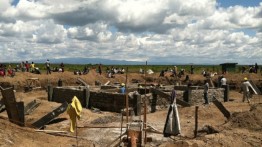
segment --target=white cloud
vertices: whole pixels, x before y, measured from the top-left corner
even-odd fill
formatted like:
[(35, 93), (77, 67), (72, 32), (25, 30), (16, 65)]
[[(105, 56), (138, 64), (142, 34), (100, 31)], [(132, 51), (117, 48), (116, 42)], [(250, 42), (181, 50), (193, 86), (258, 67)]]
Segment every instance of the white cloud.
[[(149, 60), (150, 61), (194, 63), (220, 63), (224, 60), (250, 64), (255, 61), (262, 64), (261, 54), (262, 38), (262, 2), (259, 6), (253, 7), (236, 6), (225, 8), (220, 7), (215, 0), (190, 0), (186, 1), (182, 0), (121, 0), (117, 1), (101, 0), (90, 0), (86, 1), (80, 0), (40, 0), (34, 1), (24, 0), (20, 0), (16, 7), (11, 5), (12, 0), (0, 0), (0, 53), (7, 52), (14, 60), (48, 58), (73, 57), (100, 57), (110, 59), (141, 61)], [(5, 56), (0, 62), (11, 60)], [(249, 34), (247, 29), (251, 30), (256, 33)]]
[(1, 5), (0, 6), (0, 12), (2, 12), (6, 10), (7, 8), (11, 6), (10, 2), (11, 4), (11, 0), (0, 0)]

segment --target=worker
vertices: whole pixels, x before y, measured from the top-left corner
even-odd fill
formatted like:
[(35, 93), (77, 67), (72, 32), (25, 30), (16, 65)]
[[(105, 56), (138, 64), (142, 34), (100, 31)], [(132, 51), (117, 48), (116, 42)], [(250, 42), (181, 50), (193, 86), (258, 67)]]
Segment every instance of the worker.
[(250, 102), (250, 97), (251, 99), (250, 94), (249, 87), (252, 87), (249, 81), (248, 82), (248, 77), (247, 79), (245, 76), (244, 81), (241, 86), (241, 91), (243, 91), (243, 100), (242, 101), (244, 102), (246, 98), (249, 104)]
[(125, 94), (125, 88), (126, 90), (125, 85), (124, 83), (121, 83), (120, 93)]
[(226, 79), (224, 76), (221, 76), (221, 81), (220, 81), (222, 89), (223, 88), (225, 88), (227, 80)]

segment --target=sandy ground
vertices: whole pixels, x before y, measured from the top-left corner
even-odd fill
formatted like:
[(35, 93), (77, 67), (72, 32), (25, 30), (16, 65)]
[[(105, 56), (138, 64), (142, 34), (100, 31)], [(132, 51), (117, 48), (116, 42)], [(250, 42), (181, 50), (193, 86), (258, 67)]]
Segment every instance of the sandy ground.
[[(78, 76), (70, 72), (63, 73), (53, 73), (50, 75), (37, 75), (29, 73), (19, 73), (13, 78), (8, 77), (2, 78), (0, 82), (8, 82), (15, 85), (16, 91), (16, 100), (28, 103), (33, 100), (42, 103), (31, 114), (25, 116), (26, 123), (26, 127), (21, 127), (9, 122), (6, 111), (0, 112), (0, 146), (33, 147), (44, 147), (48, 146), (53, 147), (82, 146), (87, 147), (92, 146), (99, 146), (103, 147), (111, 144), (113, 140), (120, 136), (121, 131), (120, 127), (121, 125), (121, 115), (117, 113), (105, 112), (100, 111), (96, 112), (88, 109), (83, 109), (81, 118), (78, 122), (77, 137), (76, 139), (76, 133), (70, 133), (69, 128), (70, 124), (69, 117), (66, 113), (62, 114), (46, 126), (45, 130), (65, 131), (60, 133), (54, 133), (40, 132), (32, 128), (31, 124), (43, 116), (62, 104), (47, 101), (46, 85), (49, 83), (56, 85), (59, 78), (63, 80), (63, 85), (76, 85), (76, 79)], [(228, 121), (214, 104), (199, 106), (199, 122), (198, 130), (204, 129), (207, 126), (211, 126), (219, 132), (208, 134), (204, 131), (198, 134), (196, 138), (194, 137), (195, 121), (195, 106), (187, 107), (183, 107), (179, 106), (178, 110), (180, 115), (182, 134), (171, 138), (166, 138), (161, 134), (151, 133), (147, 133), (147, 136), (152, 138), (152, 141), (147, 143), (146, 146), (176, 146), (180, 147), (189, 146), (231, 146), (241, 147), (254, 146), (262, 146), (262, 95), (254, 95), (250, 104), (246, 102), (242, 102), (242, 94), (235, 90), (230, 90), (230, 97), (231, 101), (222, 104), (231, 112), (232, 116)], [(167, 110), (163, 110), (153, 113), (147, 114), (147, 125), (156, 129), (158, 131), (162, 133), (167, 113)], [(113, 83), (116, 82), (125, 82), (126, 75), (118, 75), (113, 79), (108, 79), (105, 75), (99, 75), (92, 70), (88, 75), (81, 76), (89, 85), (94, 85), (96, 80), (105, 83), (109, 80)], [(240, 83), (244, 76), (256, 82), (261, 82), (262, 78), (260, 74), (237, 74), (231, 75), (225, 75), (229, 82)], [(26, 84), (26, 79), (36, 77), (40, 79), (42, 89), (34, 90), (30, 92), (24, 93), (23, 88)], [(159, 78), (158, 73), (146, 76), (151, 78), (152, 83), (159, 83), (168, 84), (164, 80)], [(144, 81), (144, 76), (136, 73), (128, 74), (128, 82), (131, 83), (132, 79)], [(194, 81), (200, 81), (204, 80), (203, 75), (192, 75), (190, 78)], [(112, 126), (120, 128), (86, 128), (87, 126)], [(125, 116), (123, 126), (126, 126), (126, 119)], [(123, 133), (126, 128), (122, 128)]]

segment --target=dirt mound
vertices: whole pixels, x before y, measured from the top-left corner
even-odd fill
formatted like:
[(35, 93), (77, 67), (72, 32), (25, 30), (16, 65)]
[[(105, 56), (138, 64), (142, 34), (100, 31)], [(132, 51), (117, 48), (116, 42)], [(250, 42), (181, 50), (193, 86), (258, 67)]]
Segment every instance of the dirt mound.
[[(133, 81), (148, 82), (146, 83), (162, 84), (167, 85), (174, 84), (175, 81), (181, 81), (181, 84), (186, 85), (185, 76), (184, 76), (179, 79), (173, 78), (175, 77), (170, 77), (170, 73), (168, 73), (163, 77), (159, 77), (159, 73), (149, 74), (146, 75), (137, 73), (119, 74), (115, 74), (115, 78), (107, 78), (106, 72), (101, 74), (103, 75), (98, 74), (93, 68), (88, 74), (84, 75), (74, 75), (74, 73), (69, 71), (62, 72), (54, 72), (50, 75), (45, 74), (45, 71), (41, 74), (36, 74), (25, 72), (17, 72), (15, 77), (7, 77), (1, 78), (0, 84), (7, 85), (6, 87), (11, 87), (11, 85), (14, 85), (15, 90), (23, 91), (25, 86), (28, 84), (26, 80), (32, 78), (38, 78), (43, 88), (47, 88), (47, 85), (51, 85), (55, 86), (58, 85), (58, 80), (61, 79), (64, 86), (73, 86), (80, 85), (76, 83), (78, 77), (81, 77), (87, 84), (91, 85), (95, 85), (95, 81), (98, 81), (103, 84), (109, 81), (111, 84), (116, 83), (125, 83), (127, 79), (127, 84), (135, 83)], [(258, 86), (262, 86), (261, 78), (261, 74), (239, 74), (228, 74), (224, 75), (227, 79), (229, 85), (238, 87), (238, 88), (244, 77), (246, 77), (254, 82)], [(205, 77), (200, 74), (194, 74), (189, 76), (192, 81), (193, 85), (197, 85), (200, 86), (204, 84)], [(214, 76), (216, 77), (212, 77), (212, 80), (216, 86), (218, 76)]]
[(247, 129), (258, 130), (262, 130), (262, 114), (261, 116), (262, 110), (262, 104), (256, 104), (251, 106), (250, 111), (242, 112), (236, 112), (232, 114), (231, 122), (233, 127), (245, 128)]

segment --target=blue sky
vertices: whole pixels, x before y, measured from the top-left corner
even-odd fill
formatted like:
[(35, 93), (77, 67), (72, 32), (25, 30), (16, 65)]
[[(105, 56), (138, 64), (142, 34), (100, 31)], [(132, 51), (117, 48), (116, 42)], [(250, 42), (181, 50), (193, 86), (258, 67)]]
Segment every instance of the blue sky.
[(74, 0), (13, 0), (15, 1), (0, 0), (0, 54), (7, 55), (0, 59), (0, 63), (8, 61), (16, 61), (42, 59), (82, 57), (110, 59), (118, 60), (178, 63), (192, 63), (199, 64), (203, 63), (218, 64), (225, 62), (232, 62), (242, 64), (251, 64), (255, 63), (262, 64), (262, 2), (259, 0), (216, 0), (165, 0), (161, 1), (157, 0), (119, 0), (115, 1), (105, 0), (80, 1)]
[[(218, 2), (220, 7), (224, 7), (224, 8), (228, 7), (232, 7), (237, 5), (241, 6), (248, 7), (258, 6), (261, 1), (262, 0), (219, 0), (216, 2)], [(246, 34), (252, 36), (254, 36), (256, 32), (254, 30), (250, 29), (244, 29), (240, 30), (242, 31)]]
[(232, 6), (239, 5), (247, 7), (252, 6), (250, 7), (257, 6), (258, 6), (261, 1), (262, 0), (218, 0), (218, 4), (219, 3), (221, 7), (228, 7)]
[(14, 0), (11, 4), (15, 6), (16, 6), (19, 1), (20, 0)]

